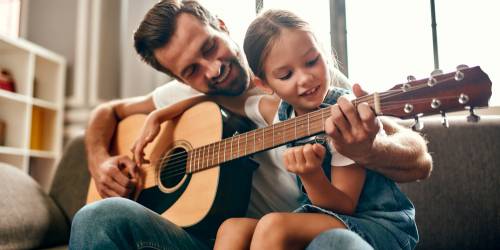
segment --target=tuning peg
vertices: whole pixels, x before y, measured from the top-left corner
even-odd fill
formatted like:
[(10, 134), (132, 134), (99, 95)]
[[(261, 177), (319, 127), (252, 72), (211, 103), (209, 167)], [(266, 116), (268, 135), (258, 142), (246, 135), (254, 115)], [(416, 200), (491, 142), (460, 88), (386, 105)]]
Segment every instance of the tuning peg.
[(415, 122), (412, 126), (411, 128), (415, 131), (419, 131), (420, 133), (424, 127), (424, 122), (419, 120), (419, 116), (418, 115), (414, 117)]
[(449, 124), (448, 120), (446, 116), (446, 113), (443, 111), (441, 111), (441, 115), (442, 119), (441, 123), (443, 127), (448, 128), (449, 128)]
[(436, 69), (432, 71), (430, 75), (434, 77), (435, 76), (437, 76), (443, 74), (443, 71), (440, 69)]
[(408, 91), (411, 87), (412, 86), (408, 83), (415, 81), (416, 79), (413, 75), (409, 75), (408, 77), (407, 75), (407, 82), (402, 84), (401, 90), (404, 92)]
[(410, 82), (415, 81), (416, 80), (415, 76), (411, 75), (408, 75), (407, 77), (407, 81)]
[(469, 115), (467, 117), (467, 122), (478, 122), (480, 119), (480, 117), (474, 113), (474, 109), (473, 107), (469, 107)]
[(435, 76), (437, 76), (443, 74), (443, 71), (440, 69), (436, 69), (432, 71), (428, 80), (427, 85), (431, 87), (435, 85), (436, 83), (437, 85), (437, 79), (436, 81)]
[(461, 71), (468, 68), (468, 66), (466, 65), (462, 64), (460, 65), (459, 65), (455, 68), (457, 69), (456, 72), (454, 79), (457, 81), (459, 81), (463, 80), (464, 76), (464, 73)]

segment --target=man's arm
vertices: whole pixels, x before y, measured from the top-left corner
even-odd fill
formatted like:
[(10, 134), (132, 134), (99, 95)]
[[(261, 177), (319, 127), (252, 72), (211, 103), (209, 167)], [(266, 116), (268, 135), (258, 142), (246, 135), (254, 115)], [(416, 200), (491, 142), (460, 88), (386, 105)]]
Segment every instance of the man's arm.
[(383, 174), (387, 177), (398, 182), (410, 182), (426, 178), (430, 175), (432, 168), (432, 158), (428, 152), (425, 139), (419, 134), (388, 119), (382, 119), (382, 123), (388, 136), (379, 136), (375, 139), (371, 154), (369, 154), (365, 161), (365, 166), (370, 169), (374, 170)]
[[(397, 182), (408, 182), (426, 178), (429, 176), (432, 169), (432, 159), (427, 150), (426, 142), (419, 134), (404, 128), (386, 119), (382, 119), (385, 131), (389, 136), (379, 136), (378, 132), (380, 128), (379, 124), (373, 111), (366, 103), (362, 103), (355, 107), (346, 97), (340, 97), (336, 105), (332, 106), (331, 116), (325, 121), (325, 131), (333, 138), (332, 143), (338, 152), (350, 158), (358, 163), (383, 174)], [(352, 88), (357, 96), (363, 93), (359, 85), (356, 85)]]
[(126, 196), (130, 194), (138, 180), (138, 173), (135, 163), (127, 156), (111, 156), (109, 150), (109, 146), (118, 122), (131, 115), (142, 113), (146, 114), (156, 109), (151, 96), (143, 96), (104, 103), (95, 108), (92, 112), (85, 135), (85, 140), (89, 169), (99, 192), (102, 197), (119, 196)]

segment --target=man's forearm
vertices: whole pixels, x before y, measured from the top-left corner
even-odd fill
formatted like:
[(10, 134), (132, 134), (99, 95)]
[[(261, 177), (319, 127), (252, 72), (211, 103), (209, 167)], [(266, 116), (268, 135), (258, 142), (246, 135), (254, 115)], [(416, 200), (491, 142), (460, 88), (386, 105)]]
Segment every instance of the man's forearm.
[(86, 147), (87, 157), (89, 164), (89, 168), (92, 168), (99, 165), (99, 164), (110, 156), (109, 151), (109, 147), (117, 122), (117, 118), (115, 113), (113, 110), (112, 105), (105, 104), (98, 107), (92, 112), (86, 132), (85, 137), (85, 141)]
[(432, 170), (432, 159), (427, 150), (426, 142), (422, 136), (391, 121), (383, 120), (384, 126), (389, 136), (377, 136), (374, 142), (373, 151), (363, 164), (368, 168), (377, 171), (398, 182), (409, 182), (427, 178)]

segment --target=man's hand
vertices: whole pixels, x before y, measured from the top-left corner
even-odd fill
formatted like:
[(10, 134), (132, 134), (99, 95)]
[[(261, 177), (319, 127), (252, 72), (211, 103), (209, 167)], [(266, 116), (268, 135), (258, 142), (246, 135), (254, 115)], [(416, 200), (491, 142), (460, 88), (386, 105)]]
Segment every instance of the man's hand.
[(160, 131), (161, 122), (157, 112), (153, 112), (149, 114), (139, 136), (136, 140), (131, 149), (131, 151), (133, 154), (135, 162), (139, 167), (144, 163), (149, 163), (149, 161), (144, 158), (145, 155), (144, 150), (146, 146), (156, 138)]
[[(375, 138), (380, 128), (379, 123), (374, 112), (367, 103), (362, 103), (355, 107), (347, 98), (342, 96), (337, 100), (337, 104), (333, 105), (331, 109), (331, 116), (325, 122), (325, 132), (333, 139), (332, 144), (339, 153), (344, 155), (361, 164), (365, 164), (371, 155), (374, 144)], [(357, 98), (366, 94), (361, 88), (358, 83), (353, 86), (353, 91)]]
[(130, 197), (137, 188), (141, 188), (142, 184), (142, 173), (136, 165), (128, 156), (122, 155), (118, 156), (114, 156), (107, 159), (91, 171), (92, 176), (95, 182), (98, 191), (102, 198), (113, 197)]

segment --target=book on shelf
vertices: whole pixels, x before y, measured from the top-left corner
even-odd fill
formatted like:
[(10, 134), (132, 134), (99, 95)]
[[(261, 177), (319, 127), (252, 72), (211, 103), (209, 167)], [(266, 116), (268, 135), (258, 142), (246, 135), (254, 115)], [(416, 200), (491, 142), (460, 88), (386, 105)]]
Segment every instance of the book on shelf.
[(43, 150), (43, 143), (44, 139), (43, 136), (44, 114), (43, 109), (38, 107), (34, 106), (32, 112), (31, 133), (31, 137), (30, 148), (34, 150)]

